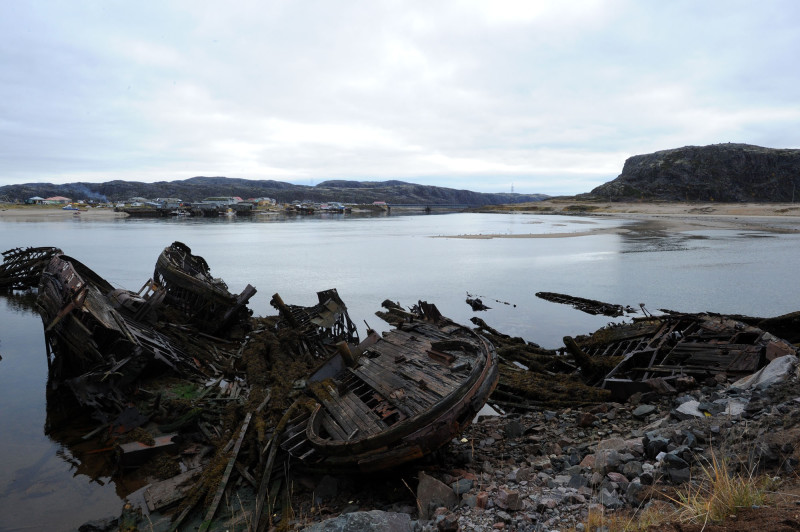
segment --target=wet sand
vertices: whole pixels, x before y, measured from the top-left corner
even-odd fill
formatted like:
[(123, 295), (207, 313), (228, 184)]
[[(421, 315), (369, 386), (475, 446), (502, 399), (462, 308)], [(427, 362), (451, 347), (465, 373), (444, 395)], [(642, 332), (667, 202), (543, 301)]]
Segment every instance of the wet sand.
[(64, 210), (60, 207), (56, 206), (52, 207), (34, 206), (18, 206), (0, 206), (0, 220), (27, 221), (50, 221), (66, 219), (72, 219), (76, 217), (91, 219), (106, 219), (123, 218), (128, 216), (126, 213), (116, 212), (112, 209), (106, 208), (89, 208), (80, 211)]
[[(635, 220), (649, 225), (648, 230), (671, 232), (681, 232), (705, 230), (727, 230), (758, 231), (774, 233), (800, 233), (800, 203), (732, 203), (634, 202), (628, 203), (581, 201), (566, 199), (552, 199), (541, 202), (485, 208), (480, 212), (490, 212), (524, 214), (582, 216)], [(450, 235), (443, 238), (489, 239), (494, 238), (561, 238), (627, 232), (626, 228), (598, 228), (568, 233), (471, 235)]]
[[(628, 203), (581, 201), (566, 199), (552, 199), (534, 203), (489, 207), (480, 211), (487, 212), (584, 216), (634, 220), (650, 224), (652, 229), (670, 232), (680, 232), (715, 229), (763, 231), (777, 233), (800, 233), (800, 203), (736, 203), (634, 202)], [(86, 219), (109, 219), (127, 217), (127, 214), (104, 208), (91, 208), (80, 211), (63, 210), (59, 207), (27, 206), (0, 206), (0, 220), (29, 221), (49, 221), (79, 217)], [(625, 228), (588, 228), (582, 231), (539, 234), (514, 234), (446, 235), (439, 238), (468, 238), (479, 239), (502, 238), (561, 238), (625, 232)]]

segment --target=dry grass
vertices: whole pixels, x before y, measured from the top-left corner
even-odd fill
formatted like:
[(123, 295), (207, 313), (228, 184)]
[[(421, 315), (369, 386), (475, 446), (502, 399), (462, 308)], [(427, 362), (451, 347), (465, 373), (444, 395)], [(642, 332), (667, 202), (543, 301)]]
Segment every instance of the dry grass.
[(673, 522), (689, 523), (705, 526), (711, 523), (720, 523), (737, 514), (740, 509), (763, 505), (771, 487), (769, 478), (755, 476), (752, 469), (743, 475), (731, 473), (725, 460), (718, 458), (712, 449), (707, 465), (701, 467), (702, 477), (684, 488), (678, 490), (674, 496), (665, 495), (677, 508), (677, 510), (663, 501), (657, 501), (643, 509), (635, 511), (606, 512), (602, 509), (593, 508), (584, 523), (586, 531), (607, 530), (613, 532), (641, 532)]
[(674, 518), (674, 512), (662, 505), (653, 505), (636, 512), (625, 511), (615, 512), (607, 512), (602, 509), (590, 509), (585, 525), (585, 530), (592, 532), (599, 530), (606, 530), (612, 532), (646, 532), (652, 527), (656, 527)]
[(680, 521), (701, 524), (712, 522), (717, 523), (736, 515), (740, 509), (763, 505), (767, 491), (766, 479), (755, 477), (752, 470), (745, 475), (731, 474), (724, 459), (718, 459), (713, 449), (710, 453), (710, 463), (702, 467), (703, 478), (697, 483), (679, 492), (673, 501), (680, 506)]

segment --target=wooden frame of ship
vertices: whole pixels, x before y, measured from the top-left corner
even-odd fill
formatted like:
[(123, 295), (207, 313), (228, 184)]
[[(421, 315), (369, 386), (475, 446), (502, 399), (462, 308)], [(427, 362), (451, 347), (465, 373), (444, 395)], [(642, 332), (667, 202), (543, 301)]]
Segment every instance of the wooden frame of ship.
[(314, 404), (295, 418), (281, 436), (279, 447), (307, 468), (330, 470), (352, 469), (374, 471), (393, 467), (436, 451), (461, 433), (475, 417), (496, 386), (499, 378), (496, 353), (491, 343), (470, 329), (441, 316), (435, 306), (420, 301), (409, 320), (380, 336), (374, 331), (354, 350), (344, 342), (338, 343), (339, 351), (309, 378), (308, 392)]
[(156, 284), (165, 288), (168, 303), (184, 311), (193, 321), (213, 334), (225, 329), (232, 323), (239, 320), (243, 314), (251, 315), (246, 305), (251, 297), (256, 293), (256, 289), (250, 284), (237, 296), (229, 292), (227, 284), (221, 279), (212, 277), (208, 264), (203, 258), (192, 254), (191, 250), (187, 245), (176, 241), (162, 251), (157, 260), (153, 278)]

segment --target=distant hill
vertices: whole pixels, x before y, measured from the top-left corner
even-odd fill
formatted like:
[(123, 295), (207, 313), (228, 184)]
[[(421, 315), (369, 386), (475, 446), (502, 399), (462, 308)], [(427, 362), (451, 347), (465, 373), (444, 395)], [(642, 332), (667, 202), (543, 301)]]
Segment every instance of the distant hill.
[(321, 182), (315, 186), (305, 186), (270, 180), (254, 180), (219, 177), (195, 177), (184, 180), (149, 183), (116, 180), (103, 183), (92, 183), (82, 182), (59, 185), (46, 183), (32, 183), (0, 187), (0, 197), (6, 196), (12, 200), (22, 200), (32, 197), (66, 196), (75, 199), (87, 199), (119, 201), (134, 197), (156, 198), (161, 197), (176, 197), (186, 201), (198, 201), (206, 197), (217, 196), (238, 196), (244, 198), (267, 197), (274, 198), (280, 203), (298, 200), (368, 203), (383, 201), (390, 203), (423, 204), (464, 204), (472, 206), (539, 201), (549, 196), (541, 194), (484, 193), (433, 186), (422, 185), (393, 180), (380, 182), (334, 180)]
[(592, 190), (590, 195), (613, 201), (648, 200), (738, 202), (788, 202), (800, 200), (800, 149), (774, 149), (745, 144), (729, 144), (702, 146), (689, 146), (630, 157), (625, 163), (621, 174), (615, 179)]

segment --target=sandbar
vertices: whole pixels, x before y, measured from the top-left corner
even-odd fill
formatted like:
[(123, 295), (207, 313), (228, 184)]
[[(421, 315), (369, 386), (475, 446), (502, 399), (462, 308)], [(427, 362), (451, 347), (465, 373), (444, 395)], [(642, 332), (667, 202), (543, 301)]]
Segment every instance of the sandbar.
[(72, 219), (77, 217), (96, 220), (106, 219), (123, 218), (129, 215), (123, 212), (117, 212), (109, 208), (88, 208), (77, 211), (71, 210), (64, 210), (60, 207), (56, 206), (50, 207), (31, 205), (32, 206), (20, 206), (14, 205), (8, 206), (0, 205), (0, 220), (17, 221), (48, 221)]
[[(556, 215), (580, 217), (630, 220), (639, 222), (635, 230), (660, 231), (666, 233), (712, 230), (727, 230), (754, 231), (783, 234), (800, 233), (800, 203), (716, 203), (670, 202), (614, 202), (582, 201), (573, 199), (555, 198), (539, 202), (479, 208), (477, 212), (488, 212), (539, 215)], [(630, 232), (635, 228), (617, 228), (600, 227), (583, 231), (522, 234), (491, 234), (438, 236), (438, 238), (459, 238), (480, 239), (503, 238), (559, 238)]]

